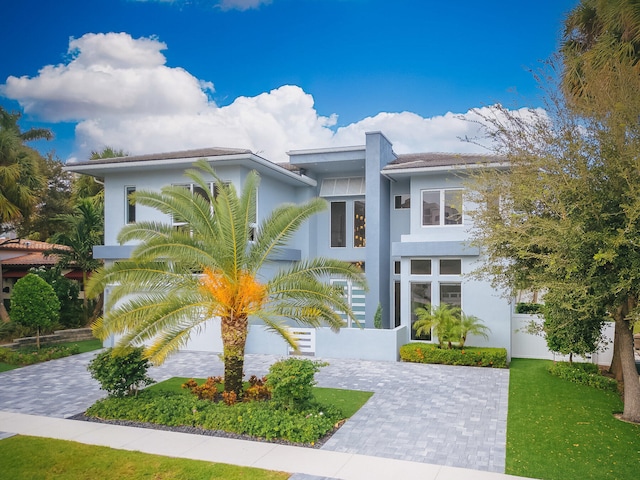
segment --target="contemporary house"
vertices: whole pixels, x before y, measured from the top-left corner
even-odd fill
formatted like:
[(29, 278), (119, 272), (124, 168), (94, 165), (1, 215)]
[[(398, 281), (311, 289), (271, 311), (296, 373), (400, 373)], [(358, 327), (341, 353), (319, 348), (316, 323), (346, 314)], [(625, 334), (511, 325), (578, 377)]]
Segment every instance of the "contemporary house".
[[(221, 178), (241, 188), (248, 173), (255, 169), (261, 177), (257, 203), (258, 220), (268, 215), (274, 207), (285, 202), (300, 202), (313, 197), (325, 198), (329, 207), (305, 225), (275, 262), (294, 262), (307, 257), (326, 256), (356, 263), (365, 271), (370, 291), (364, 292), (339, 277), (330, 280), (342, 287), (359, 319), (360, 326), (348, 324), (337, 334), (324, 330), (296, 329), (308, 353), (329, 357), (353, 357), (369, 359), (396, 359), (399, 346), (412, 340), (436, 341), (431, 335), (416, 336), (412, 328), (415, 308), (421, 305), (447, 303), (460, 306), (465, 313), (479, 317), (491, 330), (489, 339), (471, 338), (469, 344), (511, 348), (512, 303), (484, 281), (472, 279), (468, 275), (482, 259), (481, 252), (468, 244), (471, 221), (464, 191), (464, 179), (470, 169), (491, 167), (500, 161), (490, 156), (456, 154), (395, 154), (388, 139), (381, 132), (369, 132), (360, 146), (290, 151), (288, 164), (277, 164), (247, 150), (215, 148), (68, 163), (65, 170), (100, 178), (105, 184), (105, 244), (95, 248), (94, 256), (108, 262), (129, 257), (133, 245), (118, 245), (117, 234), (124, 225), (141, 219), (173, 221), (157, 211), (128, 203), (128, 196), (137, 189), (158, 190), (163, 186), (173, 184), (195, 189), (183, 174), (197, 159), (208, 160)], [(248, 352), (287, 353), (286, 344), (252, 324), (247, 347)], [(198, 350), (221, 350), (221, 341), (216, 340), (216, 322), (213, 318), (204, 335), (192, 340), (188, 348)], [(382, 328), (373, 328), (377, 310), (381, 312)]]

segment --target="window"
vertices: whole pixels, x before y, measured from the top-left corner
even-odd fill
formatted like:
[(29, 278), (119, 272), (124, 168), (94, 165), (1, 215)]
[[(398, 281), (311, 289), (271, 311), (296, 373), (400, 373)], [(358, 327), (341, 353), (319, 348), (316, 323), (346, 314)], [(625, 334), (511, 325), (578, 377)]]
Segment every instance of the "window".
[(416, 275), (431, 275), (431, 260), (427, 259), (411, 259), (411, 274)]
[(440, 259), (440, 275), (461, 275), (461, 259)]
[(410, 209), (410, 202), (411, 198), (409, 194), (403, 194), (401, 195), (396, 195), (394, 198), (394, 208), (397, 209)]
[(366, 190), (366, 183), (364, 177), (348, 177), (346, 178), (328, 178), (323, 180), (321, 186), (320, 193), (320, 197), (341, 196), (364, 195)]
[(411, 311), (411, 340), (422, 340), (431, 341), (431, 332), (425, 333), (421, 335), (417, 335), (413, 327), (417, 320), (417, 316), (415, 312), (417, 308), (422, 307), (429, 309), (431, 302), (431, 283), (410, 283), (410, 291), (411, 297), (410, 301)]
[(461, 307), (462, 303), (461, 300), (461, 283), (440, 283), (440, 303), (443, 303), (457, 307)]
[(462, 224), (462, 189), (452, 189), (450, 190), (426, 190), (422, 192), (422, 226), (445, 225), (458, 225)]
[(331, 247), (346, 247), (346, 202), (331, 202), (330, 215), (331, 215), (330, 224)]
[(401, 324), (401, 281), (394, 281), (394, 319), (395, 321), (394, 326), (398, 328)]
[(365, 231), (365, 202), (362, 200), (355, 200), (354, 203), (354, 240), (353, 247), (358, 248), (365, 247), (366, 242)]
[(394, 264), (394, 274), (401, 274), (401, 262), (399, 261), (395, 261)]
[(125, 217), (125, 223), (128, 224), (135, 223), (136, 219), (136, 208), (135, 204), (130, 197), (136, 190), (136, 186), (126, 186), (125, 189), (125, 198), (126, 202)]
[[(218, 194), (218, 187), (214, 182), (210, 182), (207, 184), (208, 188), (208, 192), (198, 185), (185, 183), (186, 184), (174, 184), (171, 186), (177, 187), (181, 187), (186, 189), (195, 194), (197, 194), (208, 200), (210, 197), (216, 198)], [(187, 227), (187, 222), (183, 219), (174, 216), (172, 219), (172, 225), (177, 229), (188, 231), (190, 230)]]
[(343, 321), (344, 327), (355, 327), (357, 328), (364, 327), (365, 323), (365, 306), (366, 294), (364, 290), (360, 287), (353, 285), (350, 281), (342, 279), (332, 279), (330, 284), (342, 288), (347, 302), (351, 308), (353, 313), (360, 325), (355, 322), (352, 322), (344, 312), (337, 312), (341, 317)]

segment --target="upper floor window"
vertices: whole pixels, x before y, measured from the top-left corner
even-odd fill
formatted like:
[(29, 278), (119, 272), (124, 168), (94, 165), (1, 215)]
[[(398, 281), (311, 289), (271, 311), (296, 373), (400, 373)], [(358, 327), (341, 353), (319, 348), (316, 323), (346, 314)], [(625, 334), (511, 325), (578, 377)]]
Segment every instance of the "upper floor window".
[(422, 192), (422, 226), (447, 225), (458, 225), (462, 224), (462, 189), (444, 189), (442, 190), (426, 190)]
[(394, 208), (397, 209), (410, 209), (410, 203), (411, 198), (410, 194), (403, 194), (401, 195), (395, 195), (394, 198)]
[(136, 207), (131, 198), (131, 194), (135, 193), (136, 190), (136, 186), (125, 186), (125, 199), (126, 203), (125, 210), (125, 223), (128, 224), (135, 223), (136, 219)]
[(440, 275), (460, 275), (462, 272), (461, 259), (440, 259)]
[(346, 247), (346, 202), (342, 201), (343, 202), (331, 202), (330, 209), (330, 225), (331, 247)]
[(354, 203), (354, 247), (358, 248), (365, 247), (366, 243), (365, 228), (366, 224), (365, 215), (365, 202), (362, 200), (355, 200)]

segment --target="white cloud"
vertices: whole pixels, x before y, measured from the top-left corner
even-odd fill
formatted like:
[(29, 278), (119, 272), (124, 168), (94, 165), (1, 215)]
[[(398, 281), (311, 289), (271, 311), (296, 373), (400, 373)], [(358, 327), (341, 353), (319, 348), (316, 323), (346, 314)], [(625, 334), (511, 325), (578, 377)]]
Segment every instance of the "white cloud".
[(143, 114), (171, 114), (183, 112), (198, 112), (208, 107), (207, 90), (213, 90), (213, 83), (203, 83), (181, 68), (170, 68), (164, 65), (166, 60), (161, 51), (166, 49), (166, 45), (155, 38), (134, 39), (126, 33), (109, 33), (105, 34), (87, 34), (78, 39), (70, 39), (69, 52), (72, 58), (68, 64), (50, 65), (41, 69), (36, 77), (9, 77), (1, 91), (3, 95), (18, 100), (26, 113), (35, 115), (47, 121), (72, 121), (112, 115)]
[(431, 118), (425, 118), (410, 112), (379, 114), (336, 129), (336, 116), (320, 116), (315, 109), (313, 97), (297, 86), (286, 85), (254, 97), (240, 97), (227, 106), (220, 107), (208, 99), (207, 91), (213, 91), (213, 84), (196, 78), (183, 69), (166, 67), (163, 52), (167, 46), (155, 38), (134, 39), (126, 33), (102, 34), (88, 34), (78, 39), (71, 39), (69, 49), (72, 56), (67, 64), (43, 67), (36, 77), (9, 77), (1, 91), (5, 96), (19, 101), (25, 112), (50, 121), (77, 121), (75, 158), (84, 159), (93, 150), (98, 150), (107, 145), (135, 154), (159, 152), (211, 146), (247, 148), (273, 161), (287, 161), (287, 150), (364, 144), (366, 131), (382, 131), (392, 142), (397, 153), (428, 151), (459, 152), (483, 151), (480, 147), (459, 138), (479, 136), (479, 126), (470, 120), (479, 118), (471, 111), (461, 115), (451, 113)]
[(272, 0), (221, 0), (218, 5), (224, 10), (228, 10), (235, 9), (243, 11), (250, 9), (257, 8), (264, 4), (265, 5), (272, 3)]

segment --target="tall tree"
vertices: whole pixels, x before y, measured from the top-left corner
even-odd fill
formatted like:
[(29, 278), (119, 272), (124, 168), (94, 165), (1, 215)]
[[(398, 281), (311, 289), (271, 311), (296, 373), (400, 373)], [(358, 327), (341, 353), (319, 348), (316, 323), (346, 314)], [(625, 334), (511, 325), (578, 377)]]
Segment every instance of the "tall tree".
[(60, 258), (59, 263), (61, 268), (74, 267), (82, 269), (83, 277), (83, 286), (85, 290), (84, 301), (85, 321), (88, 321), (89, 315), (88, 301), (86, 293), (87, 282), (89, 274), (99, 268), (102, 264), (101, 260), (93, 258), (93, 246), (103, 244), (104, 221), (102, 213), (90, 199), (82, 199), (77, 205), (73, 214), (62, 215), (57, 218), (66, 228), (66, 232), (56, 234), (51, 238), (54, 243), (71, 247), (70, 249), (53, 248), (44, 253), (49, 254), (55, 254)]
[(46, 186), (42, 191), (34, 211), (20, 222), (16, 229), (18, 236), (39, 240), (46, 241), (57, 233), (61, 233), (66, 226), (55, 220), (59, 216), (73, 213), (73, 205), (71, 199), (72, 173), (62, 171), (63, 163), (49, 153), (40, 163), (43, 174), (46, 179)]
[[(603, 95), (591, 98), (599, 103), (593, 111), (608, 112), (602, 115), (579, 115), (559, 97), (553, 95), (555, 84), (550, 85), (550, 100), (545, 113), (531, 111), (527, 119), (501, 108), (494, 116), (484, 116), (498, 153), (507, 157), (509, 168), (486, 171), (476, 177), (475, 242), (483, 247), (488, 261), (481, 273), (488, 275), (498, 284), (513, 289), (524, 287), (552, 291), (554, 296), (568, 305), (577, 298), (589, 298), (589, 305), (601, 305), (615, 322), (620, 348), (624, 386), (624, 419), (640, 423), (640, 384), (635, 366), (630, 321), (637, 314), (640, 295), (640, 205), (640, 126), (637, 121), (640, 110), (640, 78), (623, 67), (605, 77), (588, 78), (593, 89), (600, 81), (619, 85), (616, 97), (626, 91), (626, 101), (621, 105), (616, 98)], [(573, 311), (566, 319), (573, 322), (593, 322), (593, 308)]]
[(39, 154), (34, 150), (26, 146), (25, 142), (40, 139), (52, 139), (52, 133), (46, 129), (32, 129), (23, 132), (18, 124), (21, 114), (8, 112), (0, 106), (0, 225), (17, 221), (22, 218), (28, 216), (37, 203), (40, 192), (45, 187), (45, 180), (39, 168)]
[[(130, 260), (118, 262), (98, 272), (90, 278), (89, 288), (94, 295), (111, 285), (105, 316), (94, 324), (94, 332), (100, 338), (121, 333), (120, 345), (150, 342), (145, 354), (155, 363), (162, 363), (168, 355), (180, 348), (210, 318), (219, 316), (221, 323), (226, 390), (241, 393), (245, 346), (250, 316), (262, 320), (267, 327), (280, 335), (291, 345), (296, 345), (283, 320), (288, 317), (302, 324), (317, 326), (325, 323), (337, 330), (342, 326), (341, 317), (336, 312), (341, 311), (356, 320), (340, 288), (330, 285), (329, 275), (338, 275), (364, 287), (366, 281), (358, 268), (344, 262), (323, 258), (300, 261), (266, 279), (261, 277), (263, 267), (288, 242), (307, 219), (327, 207), (323, 200), (315, 199), (300, 205), (285, 205), (277, 208), (255, 228), (256, 197), (259, 178), (256, 172), (249, 174), (239, 195), (232, 185), (221, 182), (207, 161), (201, 160), (185, 174), (200, 187), (201, 194), (176, 186), (164, 187), (161, 192), (138, 191), (134, 195), (136, 203), (155, 208), (168, 215), (185, 221), (188, 227), (179, 231), (169, 224), (141, 222), (123, 227), (119, 235), (119, 242), (140, 241)], [(218, 195), (211, 195), (205, 175), (215, 179)]]

